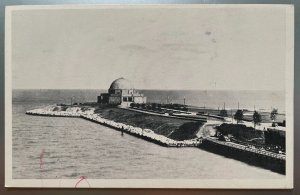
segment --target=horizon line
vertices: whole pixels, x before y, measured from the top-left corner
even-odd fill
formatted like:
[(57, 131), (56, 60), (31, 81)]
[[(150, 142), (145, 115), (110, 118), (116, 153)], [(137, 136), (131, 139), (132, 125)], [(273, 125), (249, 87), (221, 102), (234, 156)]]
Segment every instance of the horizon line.
[[(135, 88), (135, 90), (148, 90), (165, 91), (230, 91), (228, 90), (233, 91), (274, 91), (283, 92), (286, 90), (276, 89), (154, 89), (156, 88), (149, 89)], [(109, 89), (91, 88), (12, 88), (12, 90), (107, 90)]]

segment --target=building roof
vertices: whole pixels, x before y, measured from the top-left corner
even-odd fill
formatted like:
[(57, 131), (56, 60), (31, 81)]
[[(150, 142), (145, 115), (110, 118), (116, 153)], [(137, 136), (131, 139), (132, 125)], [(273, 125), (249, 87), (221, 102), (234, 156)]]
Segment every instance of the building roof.
[(111, 83), (113, 84), (111, 84), (109, 89), (114, 89), (112, 90), (119, 89), (132, 89), (134, 88), (131, 82), (128, 80), (122, 77), (118, 79), (116, 79), (116, 80)]

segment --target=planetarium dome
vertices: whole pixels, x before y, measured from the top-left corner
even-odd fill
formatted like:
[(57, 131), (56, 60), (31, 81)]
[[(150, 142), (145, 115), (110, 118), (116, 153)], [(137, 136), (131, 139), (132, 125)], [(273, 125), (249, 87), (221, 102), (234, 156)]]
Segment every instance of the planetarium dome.
[(116, 80), (111, 83), (113, 84), (111, 84), (109, 89), (111, 90), (122, 89), (134, 89), (134, 88), (131, 82), (128, 80), (122, 77), (118, 79), (116, 79)]

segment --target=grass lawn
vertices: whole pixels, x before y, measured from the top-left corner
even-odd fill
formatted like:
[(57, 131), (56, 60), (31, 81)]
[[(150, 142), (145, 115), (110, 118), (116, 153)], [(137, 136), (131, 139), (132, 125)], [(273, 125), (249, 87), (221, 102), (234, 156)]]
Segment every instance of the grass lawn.
[(198, 130), (203, 124), (202, 122), (192, 121), (191, 120), (179, 119), (165, 117), (152, 115), (149, 114), (136, 112), (119, 108), (100, 108), (95, 110), (95, 113), (99, 114), (104, 118), (118, 122), (145, 129), (152, 129), (155, 133), (163, 135), (176, 140), (182, 140), (196, 138), (196, 134)]

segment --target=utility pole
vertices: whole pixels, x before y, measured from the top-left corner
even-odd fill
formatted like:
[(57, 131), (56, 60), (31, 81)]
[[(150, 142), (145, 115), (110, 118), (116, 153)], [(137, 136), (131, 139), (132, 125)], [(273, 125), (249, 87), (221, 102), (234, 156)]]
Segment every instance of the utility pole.
[(184, 97), (184, 106), (185, 104), (185, 95)]
[(238, 103), (238, 111), (239, 109), (239, 101)]
[(73, 95), (71, 98), (71, 107), (73, 104), (73, 98), (75, 98)]
[(224, 103), (224, 111), (225, 109), (225, 101)]

